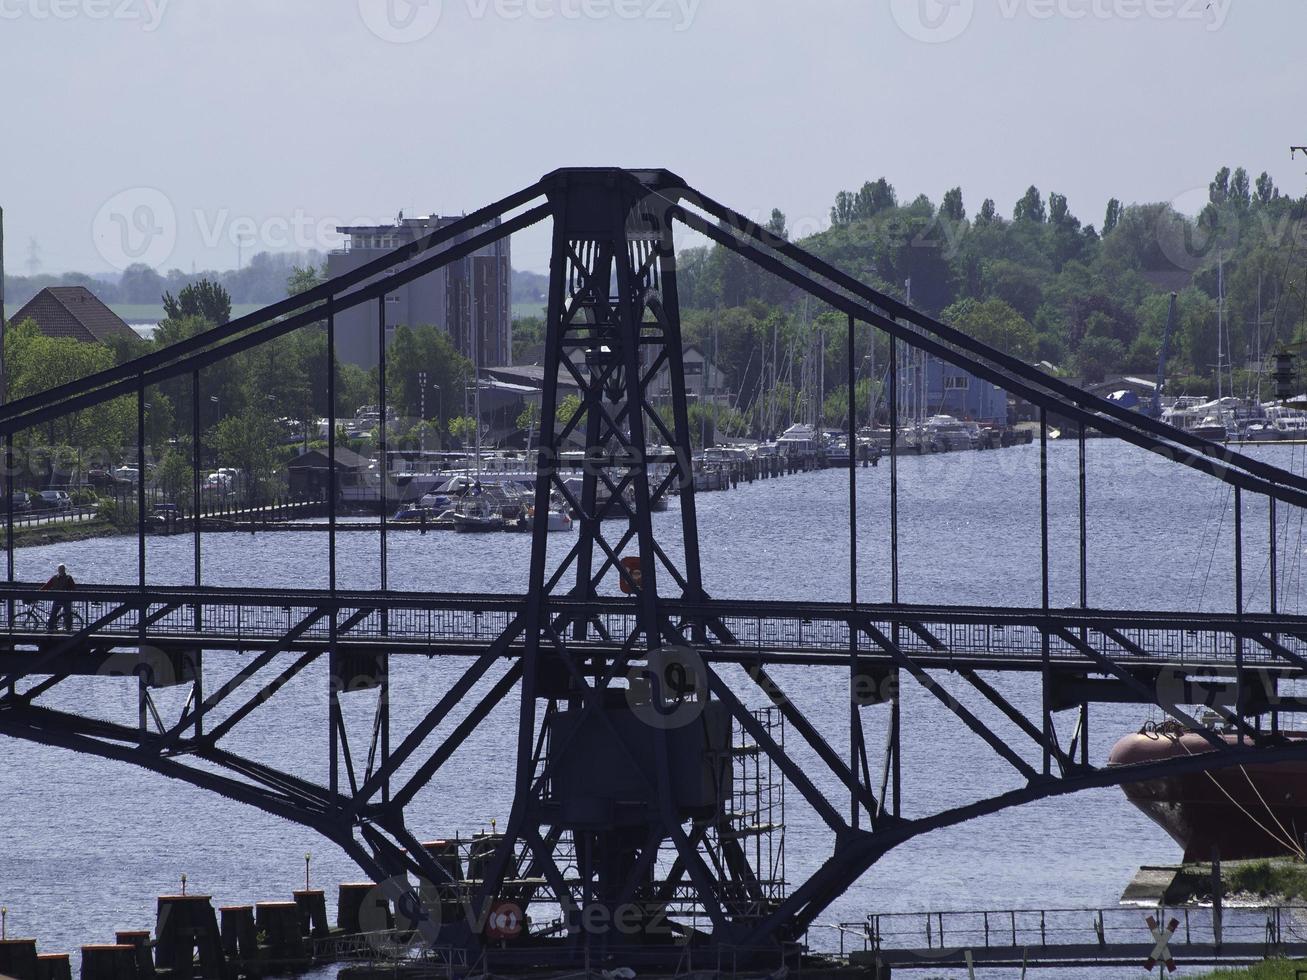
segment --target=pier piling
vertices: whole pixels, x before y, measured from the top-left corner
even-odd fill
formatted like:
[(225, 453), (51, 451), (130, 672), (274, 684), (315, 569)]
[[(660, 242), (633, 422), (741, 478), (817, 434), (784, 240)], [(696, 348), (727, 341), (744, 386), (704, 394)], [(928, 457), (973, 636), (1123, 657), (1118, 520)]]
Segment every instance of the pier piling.
[(126, 931), (120, 930), (115, 933), (115, 942), (120, 945), (131, 945), (135, 950), (135, 957), (138, 980), (151, 980), (155, 975), (155, 970), (151, 952), (151, 936), (148, 930), (135, 931), (137, 930)]
[(81, 947), (81, 980), (137, 980), (136, 947), (131, 944), (105, 944), (85, 945)]
[(341, 883), (338, 890), (337, 927), (347, 934), (355, 934), (365, 931), (362, 925), (364, 917), (371, 921), (374, 910), (363, 911), (364, 902), (375, 902), (378, 908), (384, 907), (384, 913), (387, 929), (393, 928), (393, 919), (389, 904), (385, 899), (378, 897), (377, 886), (370, 882), (363, 883)]
[(159, 897), (157, 905), (155, 960), (157, 969), (171, 969), (173, 978), (181, 980), (195, 976), (198, 961), (198, 975), (208, 980), (223, 980), (225, 965), (216, 915), (208, 895), (172, 895)]
[(71, 980), (71, 966), (69, 953), (58, 953), (56, 954), (39, 954), (37, 958), (37, 980)]
[(37, 980), (37, 964), (36, 941), (32, 939), (0, 939), (0, 974), (19, 980)]
[(255, 961), (258, 956), (254, 909), (252, 905), (222, 906), (219, 911), (220, 915), (222, 948), (227, 960), (237, 960), (249, 963)]
[(318, 939), (327, 937), (330, 931), (326, 911), (325, 892), (320, 889), (297, 890), (293, 894), (294, 900), (299, 912), (301, 936)]

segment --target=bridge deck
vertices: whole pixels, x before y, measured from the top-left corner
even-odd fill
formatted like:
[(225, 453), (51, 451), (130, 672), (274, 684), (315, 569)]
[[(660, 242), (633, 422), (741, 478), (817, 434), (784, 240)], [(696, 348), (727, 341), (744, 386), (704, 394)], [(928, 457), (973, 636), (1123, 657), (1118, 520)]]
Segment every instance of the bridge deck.
[[(1023, 670), (1040, 669), (1047, 642), (1049, 659), (1060, 667), (1096, 667), (1093, 653), (1124, 665), (1222, 669), (1258, 667), (1290, 675), (1307, 674), (1307, 617), (1260, 614), (1188, 614), (1139, 611), (860, 604), (712, 600), (700, 603), (665, 601), (673, 620), (714, 624), (700, 650), (710, 660), (807, 664), (848, 662), (851, 630), (857, 633), (859, 655), (873, 661), (889, 657), (874, 635), (897, 636), (900, 648), (924, 666)], [(526, 600), (476, 594), (335, 592), (283, 589), (149, 588), (93, 586), (74, 593), (75, 631), (91, 626), (85, 638), (94, 647), (120, 647), (142, 643), (236, 651), (264, 649), (285, 640), (289, 633), (309, 620), (287, 650), (311, 650), (329, 645), (333, 610), (338, 622), (338, 647), (403, 654), (478, 656), (506, 632), (526, 609)], [(51, 594), (20, 585), (0, 588), (0, 631), (8, 635), (11, 654), (0, 654), (0, 663), (12, 671), (25, 649), (48, 647), (53, 642), (46, 628)], [(598, 650), (620, 647), (636, 628), (636, 608), (632, 599), (613, 598), (585, 604), (550, 599), (549, 610), (554, 619), (590, 618), (589, 644)], [(522, 649), (520, 638), (504, 650), (510, 656)]]

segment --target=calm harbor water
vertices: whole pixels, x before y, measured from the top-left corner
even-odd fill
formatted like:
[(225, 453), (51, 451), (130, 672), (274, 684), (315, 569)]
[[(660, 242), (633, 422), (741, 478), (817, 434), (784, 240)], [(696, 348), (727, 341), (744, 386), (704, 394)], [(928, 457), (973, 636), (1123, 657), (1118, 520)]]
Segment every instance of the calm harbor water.
[[(334, 901), (334, 885), (360, 875), (343, 853), (302, 828), (176, 782), (125, 766), (0, 738), (0, 794), (6, 817), (0, 856), (0, 905), (7, 906), (9, 933), (36, 936), (43, 951), (63, 951), (152, 923), (154, 896), (175, 889), (184, 872), (192, 891), (209, 893), (221, 904), (281, 899), (303, 884), (304, 854), (313, 853), (312, 878)], [(920, 838), (891, 852), (821, 918), (824, 925), (861, 920), (868, 912), (953, 908), (1061, 908), (1113, 904), (1139, 865), (1178, 861), (1179, 848), (1112, 789), (1044, 801)], [(1226, 610), (1233, 609), (1233, 498), (1227, 486), (1115, 441), (1089, 443), (1088, 551), (1091, 606)], [(901, 599), (912, 602), (1039, 604), (1038, 445), (900, 461)], [(840, 600), (848, 598), (848, 475), (828, 470), (698, 497), (705, 584), (714, 596)], [(1020, 777), (921, 690), (904, 686), (904, 812), (919, 815), (1017, 786)], [(515, 704), (506, 702), (410, 807), (411, 828), (422, 838), (476, 832), (508, 814)], [(529, 535), (403, 534), (390, 537), (389, 582), (394, 589), (520, 593), (526, 586)], [(325, 682), (310, 670), (232, 734), (225, 747), (325, 781)], [(204, 538), (204, 581), (213, 585), (326, 586), (327, 541), (323, 533), (212, 534)], [(1078, 603), (1076, 446), (1051, 443), (1050, 502), (1053, 605)], [(20, 579), (43, 580), (63, 560), (81, 583), (135, 581), (135, 538), (116, 538), (21, 550), (15, 558)], [(858, 470), (860, 599), (889, 598), (888, 466)], [(402, 734), (447, 687), (460, 665), (397, 657), (392, 665), (394, 730)], [(778, 670), (781, 685), (842, 746), (847, 743), (845, 689), (833, 672)], [(1248, 497), (1243, 507), (1247, 607), (1268, 608), (1266, 502)], [(819, 821), (790, 793), (786, 850), (789, 879), (798, 881), (827, 855)], [(1280, 608), (1301, 610), (1302, 514), (1280, 507)], [(131, 682), (82, 679), (62, 684), (52, 705), (94, 700), (107, 717), (135, 717)], [(360, 532), (341, 537), (340, 586), (372, 588), (379, 584), (378, 535)], [(165, 585), (191, 582), (190, 538), (149, 541), (149, 581)], [(1116, 739), (1150, 716), (1136, 707), (1109, 706), (1092, 711), (1090, 757), (1101, 762)], [(676, 503), (656, 519), (666, 550), (680, 555)], [(1302, 473), (1303, 447), (1253, 449), (1262, 457)], [(1018, 703), (1033, 705), (1038, 690), (1027, 678), (995, 682)], [(885, 709), (865, 710), (870, 746), (881, 743)], [(1021, 745), (1013, 727), (963, 696), (962, 700)], [(359, 722), (371, 712), (370, 694), (345, 708)], [(818, 928), (813, 945), (834, 946), (836, 932)], [(554, 535), (554, 560), (564, 553), (568, 537)], [(230, 658), (210, 656), (214, 672)]]

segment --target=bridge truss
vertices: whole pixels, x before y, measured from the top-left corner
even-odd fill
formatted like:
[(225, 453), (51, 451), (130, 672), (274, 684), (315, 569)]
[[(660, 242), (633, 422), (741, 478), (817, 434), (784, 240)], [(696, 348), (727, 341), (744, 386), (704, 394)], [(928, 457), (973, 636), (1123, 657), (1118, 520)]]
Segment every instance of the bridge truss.
[[(1053, 795), (1189, 771), (1307, 756), (1307, 745), (1282, 738), (1278, 715), (1301, 708), (1280, 686), (1307, 673), (1307, 619), (1276, 610), (1276, 506), (1307, 506), (1305, 478), (1187, 434), (1076, 389), (868, 287), (659, 170), (566, 169), (342, 277), (192, 338), (0, 409), (10, 515), (0, 663), (0, 734), (123, 761), (211, 790), (319, 831), (393, 892), (432, 942), (532, 964), (572, 965), (592, 956), (675, 965), (686, 945), (768, 963), (795, 950), (807, 926), (890, 848), (931, 830)], [(81, 624), (57, 638), (23, 620), (22, 608), (47, 594), (15, 578), (12, 509), (16, 436), (121, 396), (135, 397), (140, 473), (145, 474), (146, 393), (161, 382), (190, 379), (193, 477), (199, 497), (203, 368), (299, 329), (326, 329), (330, 456), (336, 458), (335, 319), (342, 310), (372, 304), (382, 352), (377, 399), (386, 418), (386, 293), (547, 218), (553, 231), (535, 512), (560, 494), (581, 517), (565, 555), (536, 522), (526, 595), (425, 594), (388, 587), (385, 512), (381, 517), (381, 589), (355, 593), (337, 585), (338, 470), (330, 470), (327, 590), (221, 589), (202, 584), (202, 538), (195, 522), (193, 587), (156, 587), (147, 577), (144, 495), (138, 495), (138, 580), (68, 593)], [(899, 602), (897, 461), (890, 457), (891, 602), (863, 603), (857, 597), (856, 454), (850, 453), (850, 591), (846, 602), (758, 602), (708, 596), (701, 576), (673, 240), (679, 222), (848, 316), (851, 375), (857, 323), (965, 369), (1070, 422), (1079, 441), (1080, 605), (1057, 609), (1049, 600), (1048, 444), (1040, 443), (1042, 603), (1033, 608), (925, 606)], [(1094, 428), (1234, 487), (1236, 611), (1227, 615), (1090, 609), (1085, 551), (1085, 432)], [(465, 863), (422, 845), (412, 826), (412, 801), (497, 707), (514, 698), (518, 707), (511, 813)], [(903, 805), (899, 682), (911, 679), (1018, 775), (1020, 786), (962, 806), (911, 816)], [(829, 856), (812, 874), (779, 893), (747, 843), (752, 829), (729, 807), (736, 730), (775, 767), (827, 830)], [(222, 747), (254, 711), (275, 711), (281, 689), (310, 670), (328, 687), (328, 781), (321, 785)], [(1091, 703), (1150, 704), (1204, 735), (1213, 752), (1141, 766), (1108, 769), (1088, 758)], [(392, 734), (390, 660), (402, 656), (436, 657), (461, 669), (409, 731)], [(1244, 612), (1242, 556), (1244, 494), (1270, 500), (1272, 609), (1263, 615)], [(113, 720), (49, 705), (51, 693), (72, 676), (118, 674), (138, 677), (136, 719)], [(832, 697), (848, 697), (847, 730), (826, 731), (784, 691), (779, 675), (787, 665), (825, 671)], [(486, 933), (482, 911), (510, 904), (539, 922), (556, 914), (565, 927), (508, 937)], [(1038, 711), (1020, 709), (990, 682), (995, 671), (1039, 678)], [(1228, 678), (1231, 695), (1212, 704), (1218, 722), (1189, 714), (1195, 683)], [(678, 492), (679, 547), (670, 551), (654, 532), (653, 512)], [(376, 699), (367, 731), (350, 730), (340, 703), (351, 696)], [(1020, 731), (1016, 745), (962, 702), (978, 696)], [(191, 693), (179, 717), (164, 717), (151, 692), (180, 685)], [(883, 712), (887, 735), (882, 751), (868, 746), (865, 718)], [(563, 418), (559, 375), (581, 390), (580, 407)], [(578, 924), (595, 910), (628, 928), (597, 931)], [(668, 412), (650, 387), (665, 366), (672, 380)], [(234, 651), (237, 666), (221, 677), (205, 651)], [(1070, 709), (1077, 718), (1069, 741), (1058, 736), (1053, 715)], [(755, 709), (762, 702), (783, 718), (788, 742)], [(897, 386), (891, 378), (889, 419), (897, 443)], [(587, 448), (579, 463), (565, 452), (576, 438)], [(1246, 736), (1232, 746), (1217, 724)]]

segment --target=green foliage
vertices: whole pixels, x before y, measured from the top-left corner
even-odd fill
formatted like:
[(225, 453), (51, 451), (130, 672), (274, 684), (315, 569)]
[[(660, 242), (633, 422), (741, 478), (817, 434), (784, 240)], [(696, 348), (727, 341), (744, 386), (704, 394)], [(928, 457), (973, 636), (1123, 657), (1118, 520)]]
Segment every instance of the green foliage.
[(545, 339), (545, 322), (543, 317), (521, 317), (513, 320), (512, 330), (513, 359), (515, 364), (530, 363), (528, 352), (533, 348), (543, 346)]
[(157, 464), (153, 474), (154, 483), (160, 489), (166, 501), (177, 503), (185, 509), (189, 509), (193, 494), (193, 471), (189, 453), (171, 447), (164, 454)]
[(306, 267), (294, 266), (287, 281), (287, 296), (296, 296), (308, 291), (325, 281), (325, 268), (319, 270), (310, 265)]
[(176, 298), (166, 291), (161, 299), (168, 319), (177, 320), (189, 317), (201, 317), (214, 326), (225, 324), (231, 317), (231, 296), (224, 287), (205, 278), (182, 288)]
[[(70, 472), (84, 454), (112, 459), (120, 452), (134, 426), (135, 412), (133, 399), (122, 397), (90, 408), (56, 417), (18, 434), (14, 442), (19, 457), (28, 459), (29, 472), (47, 484), (56, 471)], [(66, 338), (50, 338), (41, 333), (33, 321), (27, 320), (5, 331), (5, 353), (9, 398), (20, 399), (113, 367), (115, 354), (108, 347)]]
[(1036, 334), (1029, 322), (1008, 303), (1001, 299), (995, 297), (983, 300), (964, 299), (948, 307), (942, 314), (944, 321), (976, 339), (1005, 353), (1025, 359), (1032, 359), (1036, 352)]
[(278, 460), (276, 448), (280, 438), (280, 431), (270, 415), (253, 406), (238, 415), (228, 416), (218, 423), (209, 439), (221, 464), (238, 470), (244, 482), (245, 498), (253, 503), (259, 502), (271, 488)]
[(464, 445), (471, 444), (475, 439), (477, 428), (476, 420), (467, 416), (461, 416), (448, 421), (448, 430), (450, 435)]
[(1300, 970), (1304, 968), (1305, 961), (1278, 959), (1271, 959), (1247, 968), (1225, 968), (1201, 975), (1195, 975), (1195, 980), (1296, 980)]
[[(388, 354), (388, 374), (392, 403), (401, 414), (419, 418), (425, 406), (426, 418), (438, 418), (443, 421), (463, 407), (465, 385), (472, 379), (472, 366), (443, 331), (433, 326), (408, 327), (400, 325), (396, 330)], [(425, 371), (427, 388), (424, 400), (420, 382)]]

